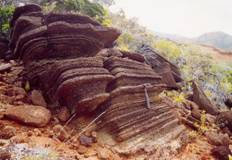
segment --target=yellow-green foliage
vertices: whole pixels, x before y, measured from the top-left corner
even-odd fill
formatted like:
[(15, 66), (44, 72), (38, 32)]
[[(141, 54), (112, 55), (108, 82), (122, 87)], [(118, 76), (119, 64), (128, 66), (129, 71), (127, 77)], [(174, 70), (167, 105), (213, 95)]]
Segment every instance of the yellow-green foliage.
[(206, 122), (206, 112), (204, 111), (202, 111), (201, 115), (201, 119), (200, 124), (195, 123), (195, 125), (198, 129), (198, 133), (201, 134), (205, 133), (208, 129)]
[(160, 94), (161, 97), (166, 96), (170, 97), (174, 102), (180, 104), (185, 102), (186, 98), (185, 99), (185, 94), (182, 92), (180, 93), (176, 91), (166, 91), (162, 92), (161, 96)]
[(130, 47), (129, 48), (129, 44), (131, 43), (132, 40), (133, 42), (133, 36), (132, 35), (128, 33), (125, 33), (121, 35), (117, 40), (118, 48), (125, 51), (128, 51)]
[(164, 52), (169, 59), (173, 59), (173, 58), (175, 59), (179, 57), (181, 53), (181, 51), (179, 47), (174, 42), (166, 40), (157, 40), (159, 41), (155, 42), (154, 47), (163, 52)]
[(228, 155), (229, 160), (232, 160), (232, 156), (230, 155)]
[(30, 91), (30, 85), (29, 81), (26, 81), (25, 88), (24, 86), (25, 91), (28, 91), (26, 92)]
[(15, 7), (12, 5), (7, 5), (5, 6), (1, 4), (1, 0), (0, 2), (0, 34), (3, 33), (3, 34), (7, 34), (9, 31), (10, 27), (9, 22), (12, 15), (14, 11)]

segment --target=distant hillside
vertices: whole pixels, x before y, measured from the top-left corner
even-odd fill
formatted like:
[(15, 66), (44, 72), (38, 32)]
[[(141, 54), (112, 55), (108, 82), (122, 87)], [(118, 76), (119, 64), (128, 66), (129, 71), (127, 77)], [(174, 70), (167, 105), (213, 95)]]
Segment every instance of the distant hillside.
[(231, 51), (232, 49), (232, 35), (227, 34), (223, 32), (209, 32), (211, 33), (206, 33), (200, 36), (195, 39), (194, 40), (194, 41), (199, 43), (201, 44), (210, 45), (218, 48), (223, 49), (227, 51)]
[(171, 34), (160, 33), (156, 32), (155, 34), (160, 37), (168, 39), (174, 41), (182, 43), (197, 43), (205, 45), (208, 45), (217, 48), (227, 51), (232, 51), (232, 35), (226, 34), (228, 33), (220, 32), (211, 32), (203, 34), (201, 36), (194, 38), (189, 38), (177, 35)]
[(182, 36), (174, 34), (169, 34), (165, 33), (155, 32), (155, 35), (159, 37), (164, 38), (169, 40), (174, 41), (181, 43), (188, 42), (190, 43), (194, 41), (193, 40), (189, 38)]

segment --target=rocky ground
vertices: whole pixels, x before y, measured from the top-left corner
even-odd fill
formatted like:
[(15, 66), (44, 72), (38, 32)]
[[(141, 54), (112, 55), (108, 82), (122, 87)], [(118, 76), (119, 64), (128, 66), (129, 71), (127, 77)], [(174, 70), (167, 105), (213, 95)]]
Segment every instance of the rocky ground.
[[(0, 76), (0, 119), (0, 144), (1, 148), (0, 153), (0, 159), (27, 160), (56, 160), (89, 159), (89, 160), (100, 159), (170, 159), (169, 150), (172, 148), (168, 148), (160, 150), (158, 149), (149, 155), (136, 154), (128, 156), (118, 154), (110, 148), (108, 144), (105, 143), (110, 136), (105, 133), (100, 133), (94, 130), (94, 123), (91, 127), (91, 130), (87, 130), (83, 129), (90, 123), (91, 119), (87, 117), (83, 117), (71, 116), (68, 110), (64, 107), (59, 109), (49, 111), (46, 107), (46, 103), (41, 95), (38, 91), (28, 92), (28, 93), (24, 90), (28, 88), (21, 88), (20, 75), (22, 68), (18, 63), (12, 61), (7, 65), (11, 66), (7, 69), (2, 69)], [(211, 150), (217, 145), (223, 145), (226, 143), (230, 144), (230, 138), (222, 134), (211, 132), (207, 135), (202, 135), (188, 130), (189, 135), (188, 138), (183, 138), (183, 142), (186, 145), (177, 152), (172, 155), (172, 159), (181, 159), (186, 160), (190, 159), (203, 160), (214, 159)], [(1, 62), (1, 65), (6, 63)]]

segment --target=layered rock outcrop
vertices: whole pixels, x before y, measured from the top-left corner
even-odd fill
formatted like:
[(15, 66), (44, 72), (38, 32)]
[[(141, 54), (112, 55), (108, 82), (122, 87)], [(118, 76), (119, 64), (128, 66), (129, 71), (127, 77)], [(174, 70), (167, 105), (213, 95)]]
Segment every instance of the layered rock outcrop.
[(178, 88), (176, 82), (180, 82), (183, 81), (181, 77), (181, 74), (177, 66), (176, 66), (169, 61), (158, 53), (158, 52), (154, 50), (151, 47), (144, 45), (137, 51), (144, 55), (146, 63), (148, 63), (154, 70), (156, 72), (162, 76), (163, 77), (163, 81), (170, 87), (176, 89), (174, 88)]
[(109, 82), (115, 78), (103, 67), (103, 62), (102, 58), (98, 57), (89, 57), (87, 58), (68, 59), (62, 60), (45, 60), (38, 62), (34, 62), (27, 66), (24, 72), (24, 78), (29, 81), (32, 87), (35, 88), (42, 89), (47, 98), (47, 100), (51, 103), (59, 104), (63, 106), (67, 106), (72, 109), (77, 109), (77, 111), (93, 111), (101, 103), (105, 101), (108, 97), (110, 93), (106, 93), (106, 87)]
[[(24, 62), (23, 81), (29, 85), (29, 89), (41, 90), (49, 106), (57, 106), (68, 107), (72, 113), (75, 112), (79, 115), (96, 115), (100, 112), (101, 115), (96, 123), (99, 130), (103, 131), (106, 130), (117, 139), (116, 151), (124, 154), (133, 153), (143, 150), (147, 152), (152, 152), (158, 147), (168, 147), (177, 143), (180, 148), (181, 145), (181, 138), (188, 128), (181, 123), (179, 111), (171, 99), (166, 97), (162, 98), (159, 94), (168, 89), (178, 89), (177, 83), (182, 81), (180, 73), (178, 68), (156, 52), (149, 50), (139, 51), (143, 54), (123, 51), (115, 49), (105, 49), (114, 45), (114, 42), (121, 33), (115, 29), (106, 27), (86, 16), (75, 14), (64, 14), (54, 13), (44, 14), (36, 4), (17, 8), (12, 19), (11, 24), (12, 30), (11, 34), (10, 49), (14, 57)], [(24, 123), (24, 119), (18, 118)], [(214, 114), (214, 112), (208, 112)]]
[[(12, 30), (10, 47), (14, 57), (22, 59), (26, 63), (35, 60), (45, 59), (52, 58), (72, 58), (93, 56), (103, 48), (111, 46), (114, 41), (120, 34), (116, 29), (104, 27), (98, 23), (86, 16), (79, 15), (65, 14), (43, 14), (36, 4), (17, 8), (13, 16), (12, 23)], [(67, 52), (67, 47), (69, 49)]]

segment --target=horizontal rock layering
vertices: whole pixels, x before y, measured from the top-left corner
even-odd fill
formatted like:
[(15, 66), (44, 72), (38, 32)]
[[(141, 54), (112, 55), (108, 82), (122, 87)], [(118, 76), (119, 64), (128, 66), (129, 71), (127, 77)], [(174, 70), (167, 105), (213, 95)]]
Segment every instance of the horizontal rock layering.
[(12, 30), (10, 48), (14, 56), (21, 59), (26, 63), (32, 61), (30, 60), (35, 60), (51, 58), (67, 58), (84, 57), (93, 56), (103, 48), (112, 46), (112, 45), (115, 40), (121, 33), (115, 29), (101, 26), (99, 23), (86, 16), (79, 15), (75, 14), (52, 14), (44, 15), (36, 4), (27, 6), (17, 8), (14, 14), (12, 21)]
[(103, 62), (102, 58), (96, 57), (90, 57), (88, 58), (84, 58), (61, 60), (46, 60), (38, 62), (34, 62), (27, 66), (24, 72), (24, 76), (25, 80), (30, 82), (31, 86), (35, 88), (39, 88), (43, 90), (46, 97), (48, 97), (50, 102), (57, 103), (68, 106), (70, 108), (75, 108), (78, 112), (87, 110), (90, 111), (94, 110), (99, 104), (103, 102), (107, 99), (109, 95), (106, 91), (106, 85), (115, 78), (111, 75), (108, 70), (103, 68)]
[[(55, 13), (43, 14), (39, 6), (31, 5), (17, 8), (11, 23), (12, 28), (10, 48), (15, 57), (23, 60), (25, 67), (23, 74), (24, 82), (29, 82), (31, 88), (41, 90), (45, 98), (49, 105), (67, 106), (73, 111), (80, 113), (89, 113), (97, 110), (95, 109), (103, 110), (105, 114), (101, 117), (97, 123), (99, 128), (106, 128), (114, 135), (119, 142), (127, 141), (136, 137), (137, 147), (145, 141), (150, 139), (159, 131), (163, 133), (163, 137), (168, 135), (176, 128), (175, 132), (177, 135), (186, 128), (179, 125), (177, 115), (174, 108), (174, 105), (159, 97), (160, 93), (170, 87), (176, 87), (176, 83), (179, 75), (178, 69), (166, 60), (163, 60), (161, 65), (157, 68), (152, 65), (147, 65), (147, 59), (142, 54), (122, 51), (115, 49), (102, 49), (112, 46), (115, 40), (120, 34), (116, 29), (104, 27), (102, 25), (88, 17), (75, 14), (61, 14)], [(153, 63), (159, 64), (161, 58)]]

